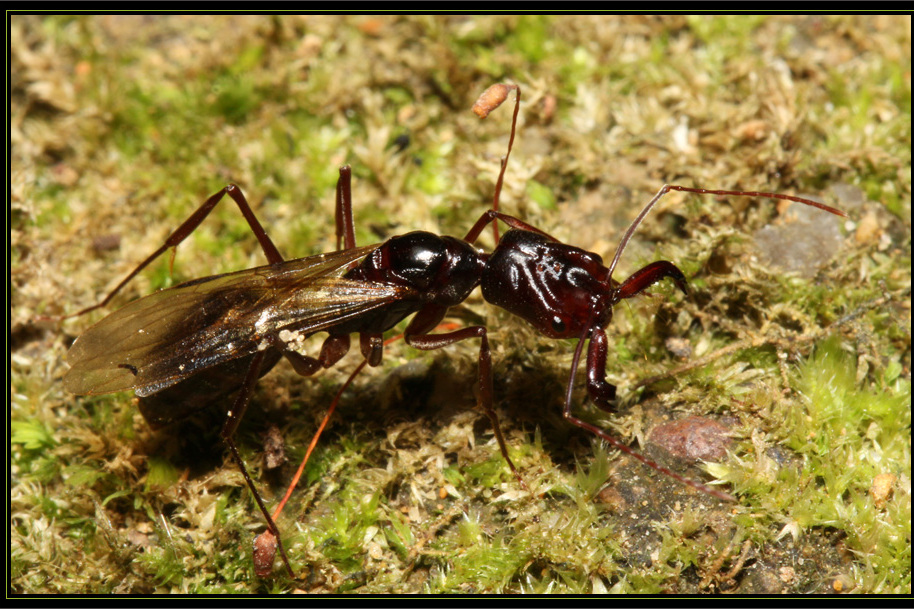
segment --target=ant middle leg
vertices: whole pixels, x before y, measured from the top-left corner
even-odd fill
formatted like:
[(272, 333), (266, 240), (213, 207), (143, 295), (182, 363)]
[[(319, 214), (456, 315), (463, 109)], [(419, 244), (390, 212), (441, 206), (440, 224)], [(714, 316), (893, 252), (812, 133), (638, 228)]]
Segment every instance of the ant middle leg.
[[(482, 326), (472, 326), (442, 334), (410, 334), (409, 327), (404, 337), (408, 345), (421, 350), (436, 350), (463, 340), (474, 338), (480, 338), (480, 347), (478, 361), (479, 405), (488, 417), (492, 425), (500, 450), (510, 469), (525, 491), (529, 489), (509, 455), (506, 443), (497, 414), (493, 406), (493, 385), (492, 376), (491, 353), (488, 342), (486, 328)], [(418, 314), (414, 321), (419, 318)]]

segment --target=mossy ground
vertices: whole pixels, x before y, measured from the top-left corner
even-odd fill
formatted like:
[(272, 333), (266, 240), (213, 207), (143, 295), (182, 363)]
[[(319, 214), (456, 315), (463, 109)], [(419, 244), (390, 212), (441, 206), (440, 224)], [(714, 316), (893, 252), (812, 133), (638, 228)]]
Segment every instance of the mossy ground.
[[(10, 593), (314, 592), (887, 592), (910, 593), (910, 17), (463, 17), (11, 16), (11, 71)], [(473, 410), (474, 341), (431, 354), (391, 345), (381, 368), (361, 374), (322, 440), (301, 487), (279, 523), (299, 579), (254, 577), (249, 544), (265, 524), (218, 437), (218, 413), (159, 433), (148, 429), (127, 394), (78, 399), (61, 389), (67, 346), (101, 313), (60, 323), (34, 322), (36, 316), (70, 313), (97, 301), (209, 195), (231, 181), (240, 184), (279, 249), (291, 258), (334, 249), (332, 195), (339, 164), (353, 165), (357, 240), (364, 245), (413, 228), (461, 236), (490, 202), (511, 115), (505, 108), (481, 122), (468, 109), (486, 86), (506, 79), (524, 86), (518, 139), (505, 182), (502, 209), (607, 258), (624, 227), (661, 184), (814, 194), (851, 213), (834, 256), (819, 255), (801, 277), (786, 274), (756, 251), (753, 234), (785, 213), (771, 201), (669, 196), (645, 223), (622, 261), (617, 278), (660, 256), (681, 265), (693, 288), (687, 299), (666, 286), (617, 310), (607, 374), (620, 388), (619, 413), (597, 417), (622, 438), (643, 447), (653, 422), (698, 414), (728, 421), (736, 439), (727, 458), (708, 469), (739, 497), (732, 505), (701, 495), (606, 449), (561, 421), (561, 402), (574, 341), (552, 342), (474, 296), (458, 314), (491, 329), (498, 408), (514, 459), (536, 496), (524, 493), (503, 462), (484, 416)], [(246, 461), (270, 506), (281, 496), (291, 468), (263, 474), (260, 436), (269, 421), (279, 424), (293, 464), (297, 462), (332, 396), (359, 359), (354, 355), (315, 379), (299, 379), (283, 364), (263, 380), (238, 436)], [(167, 255), (131, 283), (117, 303), (185, 279), (262, 264), (263, 256), (238, 212), (227, 202), (179, 249), (171, 273)], [(677, 359), (667, 339), (687, 345), (688, 359)]]

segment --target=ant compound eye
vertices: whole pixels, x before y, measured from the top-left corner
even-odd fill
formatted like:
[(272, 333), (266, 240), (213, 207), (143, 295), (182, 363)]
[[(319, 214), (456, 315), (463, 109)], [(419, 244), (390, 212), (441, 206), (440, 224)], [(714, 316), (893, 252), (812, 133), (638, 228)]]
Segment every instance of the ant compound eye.
[(559, 334), (564, 333), (566, 329), (566, 324), (560, 317), (556, 316), (552, 320), (551, 325), (554, 332)]

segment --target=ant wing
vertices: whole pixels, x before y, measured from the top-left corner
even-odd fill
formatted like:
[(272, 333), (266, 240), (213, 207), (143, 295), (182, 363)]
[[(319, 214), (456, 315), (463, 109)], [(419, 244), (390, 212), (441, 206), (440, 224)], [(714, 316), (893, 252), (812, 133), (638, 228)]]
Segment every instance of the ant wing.
[(157, 292), (128, 304), (91, 327), (75, 341), (67, 356), (71, 368), (63, 379), (65, 389), (77, 395), (101, 394), (134, 389), (138, 396), (148, 396), (173, 385), (207, 368), (268, 349), (285, 348), (278, 335), (285, 330), (306, 336), (411, 294), (407, 288), (347, 279), (343, 277), (349, 268), (372, 250), (374, 245), (324, 254), (192, 281)]

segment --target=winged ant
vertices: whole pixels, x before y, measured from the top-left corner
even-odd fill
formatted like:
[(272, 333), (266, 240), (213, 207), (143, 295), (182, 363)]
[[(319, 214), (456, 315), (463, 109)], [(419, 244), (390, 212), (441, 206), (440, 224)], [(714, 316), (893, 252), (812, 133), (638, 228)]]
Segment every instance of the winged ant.
[[(73, 343), (67, 358), (71, 367), (63, 380), (66, 390), (81, 396), (135, 390), (143, 416), (153, 427), (165, 426), (209, 405), (230, 403), (221, 433), (269, 527), (255, 542), (255, 568), (259, 575), (269, 574), (277, 546), (290, 577), (295, 577), (275, 522), (305, 463), (272, 517), (246, 469), (233, 437), (245, 412), (257, 380), (285, 356), (299, 375), (310, 376), (337, 363), (350, 349), (350, 334), (358, 334), (363, 361), (343, 385), (343, 390), (365, 365), (379, 365), (384, 347), (383, 334), (411, 315), (403, 336), (406, 343), (420, 350), (434, 350), (468, 339), (478, 339), (478, 403), (491, 422), (502, 455), (522, 486), (527, 487), (512, 461), (494, 409), (491, 356), (486, 327), (479, 325), (433, 334), (451, 307), (463, 302), (478, 285), (485, 300), (525, 319), (547, 338), (578, 338), (569, 373), (563, 415), (569, 423), (588, 431), (654, 469), (713, 496), (732, 501), (727, 493), (681, 476), (639, 454), (602, 429), (572, 415), (572, 389), (586, 342), (586, 393), (597, 407), (610, 412), (617, 389), (604, 378), (609, 346), (606, 333), (615, 304), (638, 295), (665, 278), (687, 294), (687, 278), (671, 261), (652, 262), (619, 283), (612, 275), (632, 235), (660, 198), (670, 191), (727, 196), (767, 197), (806, 204), (843, 217), (845, 212), (808, 199), (778, 193), (713, 190), (665, 184), (644, 207), (623, 236), (608, 268), (597, 254), (561, 242), (526, 222), (498, 211), (500, 192), (514, 140), (521, 93), (517, 85), (495, 85), (485, 92), (473, 109), (483, 118), (515, 91), (515, 106), (507, 154), (503, 157), (491, 208), (482, 214), (463, 239), (417, 231), (394, 237), (379, 245), (356, 247), (352, 207), (350, 167), (342, 166), (336, 190), (337, 251), (288, 261), (277, 250), (239, 188), (232, 183), (213, 195), (100, 302), (71, 316), (79, 316), (103, 306), (152, 261), (187, 238), (226, 195), (237, 204), (269, 261), (265, 266), (193, 280), (134, 301), (89, 328)], [(488, 225), (492, 223), (496, 246), (490, 254), (480, 251), (473, 245)], [(318, 356), (305, 355), (301, 342), (317, 332), (327, 332)], [(336, 405), (335, 399), (306, 453), (305, 462)], [(502, 222), (510, 229), (499, 237), (497, 223)]]

